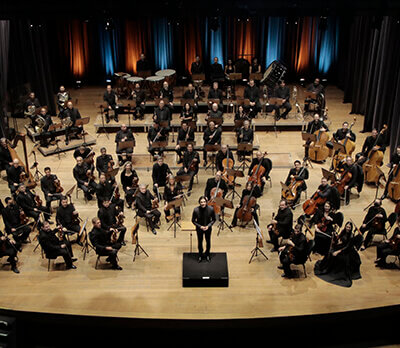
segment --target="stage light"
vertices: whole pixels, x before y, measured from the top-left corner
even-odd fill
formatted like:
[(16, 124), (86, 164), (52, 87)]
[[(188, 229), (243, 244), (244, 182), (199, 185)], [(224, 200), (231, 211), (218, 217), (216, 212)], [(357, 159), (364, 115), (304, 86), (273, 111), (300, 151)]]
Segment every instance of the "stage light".
[(112, 18), (106, 18), (105, 22), (105, 26), (104, 27), (106, 31), (109, 31), (114, 30), (115, 26), (114, 27), (114, 22)]
[(111, 79), (106, 79), (106, 83), (108, 84), (111, 83)]
[(75, 83), (75, 88), (77, 89), (81, 88), (81, 84), (82, 84), (81, 80), (76, 80)]

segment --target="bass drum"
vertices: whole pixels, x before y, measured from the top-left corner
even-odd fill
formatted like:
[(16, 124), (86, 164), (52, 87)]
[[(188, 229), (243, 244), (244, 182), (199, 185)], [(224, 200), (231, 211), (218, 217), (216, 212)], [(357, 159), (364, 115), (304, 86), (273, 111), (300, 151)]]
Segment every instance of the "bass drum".
[(278, 82), (282, 79), (287, 70), (287, 67), (277, 60), (270, 64), (266, 70), (262, 79), (260, 82), (262, 84), (266, 84), (269, 89), (273, 90), (276, 86)]
[(163, 69), (165, 70), (160, 70), (155, 73), (156, 76), (164, 77), (165, 80), (171, 88), (175, 86), (176, 82), (176, 71), (172, 69)]

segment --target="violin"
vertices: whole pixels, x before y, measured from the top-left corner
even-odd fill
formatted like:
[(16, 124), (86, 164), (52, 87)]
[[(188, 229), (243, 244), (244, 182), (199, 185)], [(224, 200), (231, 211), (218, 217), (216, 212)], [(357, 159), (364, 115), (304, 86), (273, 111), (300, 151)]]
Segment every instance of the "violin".
[(29, 222), (28, 218), (23, 210), (21, 208), (20, 213), (20, 221), (21, 225), (25, 225)]
[(91, 170), (88, 170), (86, 174), (87, 177), (89, 181), (92, 181), (93, 179), (93, 182), (96, 178), (94, 174), (93, 174)]
[(156, 209), (159, 208), (159, 202), (158, 198), (154, 198), (156, 199), (152, 200), (152, 209)]
[(64, 191), (63, 187), (62, 187), (59, 179), (55, 179), (57, 180), (54, 180), (54, 184), (56, 191), (56, 193), (60, 193)]
[(393, 166), (392, 171), (393, 175), (392, 179), (388, 184), (388, 195), (392, 200), (396, 202), (396, 201), (400, 200), (400, 164), (398, 164)]
[(330, 222), (331, 221), (326, 218), (326, 214), (324, 212), (324, 215), (321, 220), (317, 225), (318, 229), (323, 232), (326, 232), (328, 228), (328, 226)]
[(117, 218), (117, 225), (119, 226), (123, 226), (125, 217), (122, 212), (118, 214), (116, 218)]
[(309, 155), (310, 159), (316, 162), (321, 162), (325, 160), (329, 155), (329, 149), (326, 145), (326, 144), (329, 140), (329, 133), (320, 129), (321, 130), (319, 130), (313, 133), (316, 135), (316, 139), (313, 143), (309, 148)]
[[(278, 236), (279, 234), (279, 232), (277, 228), (277, 223), (272, 223), (271, 221), (270, 227), (271, 225), (271, 229), (274, 234)], [(272, 213), (272, 219), (273, 221), (275, 217), (275, 213)]]
[(227, 148), (227, 152), (226, 159), (225, 157), (222, 161), (222, 165), (224, 169), (222, 173), (222, 178), (229, 186), (233, 186), (235, 178), (236, 177), (227, 175), (227, 169), (233, 169), (234, 163), (233, 158), (232, 160), (229, 156), (229, 147)]
[(267, 154), (267, 152), (264, 152), (261, 159), (260, 160), (259, 164), (256, 166), (254, 166), (250, 177), (249, 176), (248, 182), (251, 182), (256, 185), (261, 186), (262, 182), (261, 179), (265, 172), (266, 172), (266, 167), (265, 169), (262, 165), (263, 160)]

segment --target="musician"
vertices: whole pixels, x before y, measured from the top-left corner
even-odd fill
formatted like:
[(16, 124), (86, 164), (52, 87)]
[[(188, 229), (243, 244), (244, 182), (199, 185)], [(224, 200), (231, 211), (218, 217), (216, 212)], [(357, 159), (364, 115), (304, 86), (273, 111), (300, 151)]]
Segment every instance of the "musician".
[[(242, 192), (241, 200), (239, 205), (235, 210), (230, 228), (236, 227), (237, 225), (237, 213), (240, 208), (243, 207), (243, 202), (245, 197), (249, 195), (248, 201), (252, 197), (253, 197), (257, 198), (261, 196), (260, 188), (256, 185), (254, 186), (253, 182), (250, 181), (246, 183), (246, 187)], [(257, 211), (259, 208), (259, 206), (256, 202), (256, 205), (252, 208), (251, 209), (251, 213), (255, 221), (259, 226), (259, 221)]]
[(259, 101), (259, 97), (260, 93), (259, 89), (255, 84), (255, 83), (254, 79), (250, 79), (249, 84), (245, 89), (244, 92), (244, 99), (248, 99), (250, 101), (248, 106), (245, 106), (249, 115), (250, 118), (255, 118), (257, 115), (260, 110), (261, 112), (261, 105)]
[(161, 213), (157, 208), (153, 208), (153, 203), (155, 200), (155, 198), (146, 187), (147, 186), (143, 184), (139, 184), (139, 191), (136, 197), (136, 202), (137, 214), (141, 217), (145, 217), (153, 234), (157, 235), (156, 228), (159, 228), (158, 223), (159, 225)]
[[(286, 119), (288, 115), (292, 108), (292, 107), (289, 101), (290, 99), (290, 90), (288, 86), (287, 87), (284, 80), (280, 80), (279, 82), (279, 86), (274, 90), (274, 97), (284, 99), (284, 101), (282, 105), (281, 106), (275, 105), (275, 111), (276, 119), (278, 120), (281, 118)], [(279, 109), (283, 107), (285, 109), (284, 113), (281, 115)]]
[[(318, 192), (318, 196), (322, 198), (326, 198), (328, 201), (332, 203), (332, 198), (333, 194), (332, 193), (332, 189), (328, 182), (328, 180), (324, 177), (321, 178), (321, 183), (318, 187), (317, 192)], [(332, 204), (335, 208), (337, 206), (333, 204)], [(339, 199), (340, 201), (340, 196)]]
[(119, 266), (117, 260), (118, 259), (117, 255), (118, 251), (121, 247), (121, 244), (117, 242), (113, 243), (111, 240), (112, 234), (115, 232), (108, 230), (102, 228), (100, 219), (95, 217), (92, 220), (93, 229), (90, 231), (89, 236), (91, 243), (95, 249), (97, 255), (102, 256), (108, 256), (106, 261), (112, 263), (112, 268), (118, 270), (122, 270), (122, 267)]
[(183, 99), (187, 99), (192, 100), (194, 101), (193, 110), (193, 111), (197, 118), (198, 106), (198, 97), (197, 92), (194, 87), (192, 83), (188, 83), (188, 88), (184, 93), (182, 97)]
[(301, 162), (297, 159), (294, 163), (294, 168), (291, 168), (286, 179), (285, 183), (286, 187), (290, 185), (293, 179), (294, 179), (295, 182), (300, 181), (302, 181), (302, 184), (298, 186), (296, 192), (296, 196), (293, 202), (293, 206), (295, 206), (298, 202), (303, 191), (307, 190), (306, 180), (309, 178), (309, 173), (307, 168), (302, 166)]
[(118, 121), (118, 107), (117, 102), (118, 104), (118, 98), (117, 94), (113, 91), (111, 85), (107, 85), (106, 90), (103, 96), (103, 100), (107, 103), (107, 105), (104, 111), (105, 111), (106, 121), (108, 124), (110, 121), (110, 117), (109, 112), (110, 110), (114, 110), (114, 119), (117, 123)]
[(226, 144), (222, 145), (216, 156), (216, 168), (217, 170), (222, 172), (224, 171), (223, 160), (228, 158), (232, 160), (234, 166), (235, 161), (234, 159), (233, 152), (229, 150), (228, 145), (224, 145)]
[(197, 120), (197, 116), (194, 114), (194, 110), (190, 104), (189, 103), (185, 103), (182, 108), (182, 109), (180, 117), (181, 122), (188, 122), (195, 121)]
[(320, 112), (325, 106), (324, 95), (325, 93), (324, 88), (322, 84), (320, 84), (320, 80), (319, 78), (315, 78), (314, 82), (307, 87), (306, 91), (309, 92), (315, 93), (315, 99), (307, 98), (305, 101), (305, 111), (308, 112), (310, 104), (318, 105)]
[(48, 108), (41, 107), (40, 110), (39, 116), (43, 118), (45, 122), (44, 126), (41, 128), (40, 139), (40, 145), (41, 147), (45, 147), (47, 148), (49, 144), (49, 142), (56, 140), (55, 139), (54, 131), (49, 131), (50, 124), (51, 125), (53, 125), (52, 117), (51, 116), (47, 109)]
[(356, 187), (359, 194), (362, 189), (364, 180), (363, 171), (362, 167), (357, 162), (353, 163), (351, 156), (347, 156), (344, 163), (342, 167), (343, 169), (343, 173), (340, 181), (347, 173), (351, 173), (351, 178), (344, 188), (345, 189), (344, 193), (345, 201), (346, 205), (348, 205), (350, 201), (351, 188)]
[[(317, 112), (313, 116), (313, 120), (308, 123), (307, 126), (306, 132), (310, 134), (314, 134), (315, 132), (320, 130), (323, 131), (329, 131), (329, 127), (325, 124), (323, 120)], [(305, 143), (305, 160), (309, 158), (309, 146), (311, 143), (310, 141)]]
[(220, 109), (218, 109), (218, 105), (217, 103), (213, 103), (205, 118), (206, 122), (207, 121), (210, 119), (216, 119), (221, 120), (220, 124), (222, 125), (223, 121), (223, 115)]
[(134, 114), (135, 119), (144, 119), (146, 100), (146, 96), (144, 90), (142, 90), (140, 85), (139, 83), (135, 83), (135, 87), (133, 91), (131, 93), (131, 97), (136, 101), (136, 105), (135, 109)]
[(214, 57), (213, 63), (210, 67), (210, 80), (212, 81), (217, 81), (215, 80), (222, 81), (224, 80), (224, 71), (221, 64), (218, 62), (218, 58), (216, 57)]
[(0, 141), (0, 171), (3, 170), (7, 170), (11, 166), (13, 161), (8, 147), (7, 140), (6, 138), (1, 138)]
[(255, 57), (253, 57), (251, 65), (249, 67), (249, 74), (254, 73), (261, 73), (261, 66), (258, 62), (258, 59)]
[(136, 171), (133, 169), (132, 164), (131, 162), (126, 162), (123, 170), (121, 173), (121, 182), (123, 189), (125, 193), (125, 199), (129, 208), (131, 208), (134, 202), (136, 193), (137, 193), (138, 189), (138, 184), (139, 178)]
[(369, 245), (373, 238), (374, 234), (381, 234), (386, 235), (385, 222), (386, 224), (387, 217), (385, 209), (382, 206), (382, 201), (379, 199), (375, 199), (373, 206), (370, 207), (363, 221), (363, 225), (359, 228), (363, 235), (367, 232), (367, 236), (365, 237), (363, 245), (360, 250), (362, 251), (366, 249)]
[[(270, 225), (268, 225), (268, 229), (270, 240), (274, 247), (270, 250), (272, 252), (278, 251), (279, 247), (279, 237), (281, 237), (288, 240), (292, 232), (293, 220), (293, 214), (286, 201), (287, 200), (280, 200), (278, 212), (275, 217), (272, 221)], [(276, 227), (276, 234), (274, 231), (273, 225), (277, 226)]]
[(390, 169), (387, 182), (386, 183), (384, 193), (381, 198), (381, 200), (385, 199), (387, 196), (388, 191), (388, 187), (391, 181), (393, 180), (395, 172), (399, 170), (400, 160), (400, 145), (398, 145), (395, 152), (391, 155), (390, 162), (388, 165)]
[(172, 119), (171, 113), (171, 109), (170, 108), (165, 106), (164, 100), (160, 100), (159, 104), (154, 110), (154, 114), (153, 118), (154, 122), (161, 124), (162, 122), (166, 122), (168, 123), (168, 127), (165, 128), (169, 131), (169, 126), (171, 121)]
[[(204, 256), (209, 263), (211, 261), (210, 254), (212, 225), (215, 223), (216, 219), (215, 213), (213, 207), (207, 205), (207, 201), (206, 197), (202, 196), (199, 199), (199, 206), (194, 209), (192, 215), (192, 223), (196, 226), (196, 230), (198, 241), (198, 252), (199, 250), (198, 262), (201, 262)], [(203, 255), (203, 237), (206, 241), (206, 250)]]
[(98, 211), (98, 217), (101, 222), (101, 228), (107, 231), (112, 231), (114, 230), (119, 231), (119, 236), (116, 242), (122, 244), (120, 245), (125, 245), (124, 239), (126, 231), (126, 227), (125, 227), (118, 222), (118, 218), (119, 219), (123, 218), (123, 213), (116, 205), (112, 203), (108, 200), (103, 200), (101, 206)]
[(18, 189), (16, 193), (16, 201), (19, 207), (21, 207), (27, 216), (34, 218), (35, 221), (37, 221), (41, 213), (43, 213), (45, 221), (49, 221), (51, 215), (50, 213), (50, 209), (41, 205), (38, 205), (35, 199), (36, 196), (28, 189), (27, 189), (25, 185), (21, 184)]
[(122, 166), (124, 162), (122, 154), (126, 155), (126, 157), (125, 161), (131, 161), (132, 159), (133, 147), (130, 147), (119, 150), (119, 144), (123, 142), (133, 142), (134, 145), (135, 143), (135, 139), (131, 130), (127, 128), (126, 124), (122, 124), (120, 129), (117, 133), (115, 137), (116, 147), (116, 152), (118, 156), (119, 164), (121, 166)]
[(400, 217), (397, 220), (397, 225), (395, 229), (391, 238), (390, 239), (386, 239), (377, 245), (377, 257), (375, 261), (376, 267), (385, 268), (389, 268), (389, 264), (385, 261), (387, 256), (391, 255), (400, 256)]
[(349, 123), (345, 121), (342, 125), (342, 128), (338, 129), (333, 135), (334, 140), (337, 142), (338, 142), (345, 139), (346, 137), (351, 141), (355, 142), (356, 140), (356, 136), (349, 128)]
[(307, 241), (305, 236), (302, 232), (302, 224), (296, 224), (294, 228), (294, 233), (293, 233), (285, 246), (282, 246), (278, 249), (280, 253), (279, 256), (284, 272), (281, 277), (289, 278), (293, 278), (293, 272), (290, 267), (290, 264), (297, 264), (302, 262), (306, 260), (307, 256)]
[(80, 229), (81, 229), (79, 221), (78, 212), (72, 203), (68, 203), (67, 197), (63, 197), (60, 202), (61, 202), (60, 206), (57, 208), (56, 217), (56, 221), (58, 225), (62, 227), (64, 234), (76, 233), (76, 241), (80, 246), (79, 235)]
[(386, 144), (385, 146), (386, 141), (385, 136), (379, 136), (379, 132), (374, 128), (372, 131), (371, 136), (368, 136), (365, 140), (362, 149), (361, 153), (362, 157), (360, 160), (360, 165), (364, 164), (368, 159), (368, 154), (369, 154), (371, 150), (385, 152), (386, 148)]
[(261, 177), (261, 193), (262, 193), (266, 182), (269, 176), (269, 174), (272, 168), (272, 164), (271, 160), (265, 157), (263, 159), (263, 155), (261, 151), (257, 151), (256, 156), (252, 161), (251, 164), (249, 168), (247, 182), (253, 171), (253, 168), (258, 168), (256, 167), (260, 165), (265, 168), (265, 172), (264, 173)]
[(17, 158), (12, 161), (12, 165), (7, 168), (7, 178), (9, 189), (10, 187), (11, 194), (14, 194), (15, 192), (18, 188), (21, 182), (21, 176), (25, 174), (26, 175), (24, 167), (20, 164), (19, 160)]
[(60, 182), (56, 175), (51, 173), (51, 168), (49, 167), (45, 167), (44, 170), (45, 171), (45, 175), (40, 179), (41, 187), (42, 191), (43, 191), (46, 203), (46, 207), (50, 210), (52, 201), (60, 200), (63, 196), (61, 192), (57, 192), (57, 187), (61, 187)]
[(30, 92), (29, 95), (28, 99), (25, 102), (23, 107), (24, 109), (24, 115), (30, 118), (32, 127), (34, 128), (34, 119), (36, 115), (36, 109), (40, 107), (40, 103), (34, 92)]
[[(170, 209), (167, 209), (169, 203), (179, 198), (178, 196), (182, 194), (182, 187), (181, 183), (176, 183), (174, 176), (171, 173), (168, 177), (167, 181), (168, 181), (165, 187), (164, 191), (163, 198), (165, 202), (164, 209), (165, 216), (167, 223), (170, 221), (171, 213), (170, 214)], [(180, 207), (174, 207), (174, 212), (175, 216), (181, 212)]]
[(195, 174), (196, 176), (197, 174), (199, 169), (200, 157), (197, 151), (194, 150), (193, 145), (189, 143), (183, 157), (182, 166), (177, 173), (178, 176), (187, 174), (191, 176), (188, 189), (188, 197), (192, 188)]
[(226, 63), (224, 71), (226, 79), (229, 80), (229, 76), (231, 73), (235, 73), (235, 67), (231, 58), (229, 58)]
[(88, 201), (92, 200), (92, 196), (95, 192), (96, 188), (96, 184), (93, 179), (91, 169), (89, 165), (83, 161), (82, 157), (77, 157), (76, 161), (76, 165), (73, 169), (73, 175), (76, 181), (79, 188), (83, 190), (85, 196)]
[(209, 109), (212, 105), (211, 104), (211, 100), (218, 99), (219, 101), (218, 105), (218, 109), (222, 112), (223, 112), (223, 102), (222, 104), (223, 95), (222, 91), (219, 89), (217, 80), (216, 82), (215, 80), (212, 85), (212, 88), (209, 89), (208, 95), (207, 97), (209, 101), (208, 103)]
[(159, 198), (159, 188), (161, 187), (165, 187), (167, 180), (168, 176), (172, 173), (168, 165), (169, 164), (164, 163), (164, 160), (162, 156), (159, 156), (156, 163), (153, 166), (152, 171), (153, 187), (153, 191)]
[(58, 92), (56, 97), (57, 99), (57, 104), (59, 111), (60, 115), (65, 109), (66, 105), (67, 104), (65, 103), (72, 99), (71, 98), (69, 92), (67, 91), (66, 90), (64, 86), (60, 86), (59, 88), (59, 92)]
[(183, 122), (181, 127), (179, 130), (177, 140), (177, 144), (175, 148), (175, 150), (179, 158), (178, 163), (178, 164), (182, 162), (183, 158), (183, 152), (187, 150), (185, 146), (181, 147), (180, 142), (194, 142), (195, 136), (195, 129), (188, 127), (188, 124), (185, 122)]
[(113, 155), (107, 154), (107, 149), (103, 146), (100, 150), (101, 155), (96, 158), (96, 168), (99, 174), (103, 173), (107, 173), (113, 167), (114, 163), (112, 156)]
[[(153, 124), (149, 129), (147, 137), (149, 144), (149, 150), (148, 150), (153, 157), (154, 162), (158, 157), (158, 156), (162, 156), (162, 155), (164, 151), (164, 147), (160, 147), (154, 148), (152, 146), (154, 142), (167, 142), (168, 130), (166, 127), (160, 127), (159, 123), (155, 122), (153, 122)], [(156, 155), (156, 151), (158, 155), (157, 157)]]
[(209, 200), (212, 198), (211, 195), (211, 191), (212, 189), (217, 187), (218, 186), (223, 192), (222, 198), (223, 197), (224, 198), (227, 193), (228, 189), (227, 185), (223, 179), (222, 181), (222, 173), (218, 170), (215, 175), (215, 177), (210, 178), (207, 180), (206, 187), (204, 192), (204, 196)]
[(250, 119), (247, 112), (242, 104), (240, 104), (235, 114), (234, 119), (235, 121), (240, 120), (248, 120)]
[(11, 266), (11, 270), (15, 273), (18, 274), (20, 273), (17, 266), (17, 252), (18, 250), (15, 245), (15, 241), (7, 238), (0, 230), (0, 258), (5, 257), (3, 256), (8, 256), (7, 262), (9, 262)]
[[(253, 144), (254, 136), (254, 132), (252, 128), (250, 126), (250, 121), (246, 120), (245, 120), (242, 127), (237, 131), (237, 143), (240, 144)], [(237, 154), (240, 160), (238, 161), (243, 160), (244, 156), (250, 156), (252, 152), (250, 151), (239, 151), (238, 149)]]
[(216, 127), (214, 121), (209, 121), (208, 126), (204, 131), (203, 137), (204, 143), (203, 155), (204, 165), (205, 167), (207, 164), (207, 151), (205, 148), (206, 145), (220, 145), (221, 143), (222, 131), (221, 127)]
[(27, 243), (27, 240), (31, 231), (31, 227), (28, 224), (24, 225), (21, 222), (21, 216), (20, 218), (21, 209), (16, 203), (12, 197), (6, 197), (5, 200), (6, 206), (1, 213), (3, 217), (3, 221), (5, 226), (5, 231), (7, 235), (12, 234), (13, 238), (18, 245), (16, 249), (19, 249), (21, 243)]
[(114, 178), (109, 178), (108, 180), (106, 176), (103, 172), (99, 177), (99, 182), (96, 186), (96, 194), (98, 203), (98, 207), (101, 208), (103, 202), (111, 200), (111, 203), (115, 204), (118, 210), (123, 212), (124, 208), (124, 201), (120, 198), (116, 197), (115, 192), (116, 187), (118, 186)]
[(92, 152), (90, 148), (82, 145), (74, 151), (73, 156), (76, 160), (78, 157), (82, 157), (82, 159), (86, 159), (91, 152)]
[(140, 55), (140, 59), (137, 61), (136, 70), (139, 74), (139, 72), (144, 72), (151, 71), (151, 67), (150, 63), (147, 59), (144, 53), (141, 53)]
[(194, 62), (192, 62), (191, 67), (191, 74), (203, 74), (204, 72), (204, 68), (203, 64), (200, 60), (200, 57), (198, 56), (196, 56)]
[[(65, 140), (66, 138), (65, 144), (68, 145), (70, 139), (69, 135), (72, 133), (81, 134), (83, 131), (83, 126), (76, 127), (76, 121), (77, 119), (81, 119), (81, 117), (80, 113), (78, 109), (73, 107), (72, 101), (68, 101), (66, 105), (67, 105), (66, 109), (60, 114), (61, 120), (70, 118), (69, 119), (71, 123), (71, 125), (65, 126)], [(66, 122), (68, 121), (63, 121)]]
[(335, 218), (335, 214), (332, 209), (331, 203), (328, 201), (324, 203), (323, 209), (319, 208), (311, 219), (311, 223), (315, 225), (315, 239), (314, 237), (315, 245), (313, 251), (322, 255), (326, 255), (329, 251), (332, 235), (334, 231)]
[(168, 99), (168, 103), (167, 106), (170, 110), (172, 113), (173, 107), (173, 89), (169, 87), (169, 85), (167, 81), (164, 81), (161, 88), (159, 93), (159, 97), (163, 99), (164, 98)]

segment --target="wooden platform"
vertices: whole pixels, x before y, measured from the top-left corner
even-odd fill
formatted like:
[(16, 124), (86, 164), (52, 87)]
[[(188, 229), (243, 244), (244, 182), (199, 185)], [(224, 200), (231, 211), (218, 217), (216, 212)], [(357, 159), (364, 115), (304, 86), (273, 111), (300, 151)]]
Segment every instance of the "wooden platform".
[(48, 156), (57, 154), (62, 153), (68, 151), (74, 150), (79, 147), (85, 143), (86, 143), (87, 146), (92, 146), (96, 144), (96, 139), (89, 134), (85, 136), (85, 140), (81, 139), (71, 139), (68, 145), (65, 144), (65, 137), (58, 137), (58, 148), (57, 145), (50, 145), (46, 148), (47, 147), (41, 147), (41, 145), (38, 149), (43, 156)]

